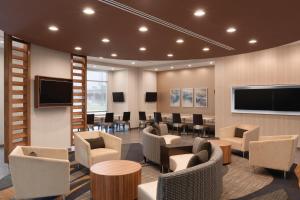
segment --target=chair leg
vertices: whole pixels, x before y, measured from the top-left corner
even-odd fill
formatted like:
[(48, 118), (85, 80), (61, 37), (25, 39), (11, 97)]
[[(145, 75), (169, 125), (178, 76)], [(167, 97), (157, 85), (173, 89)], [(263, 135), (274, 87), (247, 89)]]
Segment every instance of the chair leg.
[(245, 158), (245, 152), (243, 150), (243, 158)]
[(286, 171), (283, 171), (284, 179), (286, 179), (287, 173)]

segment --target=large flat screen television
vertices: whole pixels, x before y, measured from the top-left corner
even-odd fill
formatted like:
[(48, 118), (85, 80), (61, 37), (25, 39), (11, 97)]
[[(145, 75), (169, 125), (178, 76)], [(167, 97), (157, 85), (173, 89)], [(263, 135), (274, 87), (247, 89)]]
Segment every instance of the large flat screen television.
[(157, 92), (146, 92), (145, 98), (145, 102), (156, 102), (157, 100)]
[(232, 111), (239, 113), (251, 113), (272, 114), (295, 115), (300, 115), (300, 86), (290, 85), (291, 86), (285, 85), (281, 86), (256, 86), (238, 87), (232, 88)]
[(124, 102), (125, 101), (124, 94), (123, 92), (113, 92), (112, 94), (113, 98), (113, 102)]
[(39, 76), (35, 76), (35, 108), (46, 107), (71, 106), (72, 106), (73, 102), (73, 81), (70, 79), (55, 78), (49, 77)]

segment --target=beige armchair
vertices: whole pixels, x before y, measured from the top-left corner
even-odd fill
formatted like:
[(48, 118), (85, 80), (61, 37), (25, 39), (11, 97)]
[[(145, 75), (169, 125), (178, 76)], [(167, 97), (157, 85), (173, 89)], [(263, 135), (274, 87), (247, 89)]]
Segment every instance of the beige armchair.
[[(75, 160), (79, 163), (88, 168), (90, 168), (93, 164), (109, 160), (117, 160), (121, 159), (121, 150), (122, 140), (119, 138), (110, 134), (99, 132), (93, 131), (95, 132), (82, 132), (76, 133), (74, 136), (75, 152)], [(92, 138), (96, 138), (101, 136), (104, 140), (105, 146), (105, 148), (91, 149), (89, 143), (84, 139)]]
[[(254, 125), (244, 124), (240, 124), (238, 125), (230, 126), (223, 128), (220, 129), (218, 133), (219, 133), (219, 138), (228, 142), (231, 144), (232, 149), (238, 150), (242, 152), (243, 152), (243, 158), (245, 152), (249, 151), (249, 142), (252, 141), (258, 141), (259, 137), (259, 127)], [(247, 130), (248, 131), (244, 132), (243, 138), (234, 137), (236, 128), (239, 128)]]
[(40, 147), (18, 146), (9, 154), (9, 166), (11, 174), (13, 186), (15, 191), (15, 199), (27, 199), (63, 195), (67, 195), (70, 191), (70, 164), (68, 158), (68, 151), (64, 149), (46, 148)]
[(284, 177), (286, 177), (286, 172), (288, 172), (293, 164), (297, 145), (298, 143), (298, 135), (280, 135), (278, 136), (267, 136), (261, 137), (259, 141), (254, 141), (250, 142), (249, 149), (249, 160), (250, 166), (257, 167), (262, 167), (285, 171), (284, 172)]

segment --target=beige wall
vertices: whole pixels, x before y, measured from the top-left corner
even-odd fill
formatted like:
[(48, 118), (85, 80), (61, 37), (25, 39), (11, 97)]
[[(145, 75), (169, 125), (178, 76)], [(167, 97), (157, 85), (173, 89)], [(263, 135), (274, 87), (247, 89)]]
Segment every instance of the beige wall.
[(231, 113), (231, 87), (234, 86), (261, 85), (284, 84), (300, 84), (300, 44), (298, 43), (267, 50), (246, 54), (222, 58), (216, 61), (215, 72), (216, 100), (216, 105), (215, 109), (216, 117), (216, 129), (232, 124), (243, 123), (258, 124), (261, 129), (261, 135), (292, 134), (300, 134), (300, 116), (260, 115), (262, 114), (235, 114)]
[[(208, 66), (206, 67), (202, 67), (189, 69), (166, 71), (157, 73), (157, 85), (158, 95), (157, 110), (161, 112), (172, 113), (172, 112), (189, 113), (200, 113), (208, 115), (214, 115), (215, 104), (214, 89), (214, 66)], [(208, 88), (208, 108), (192, 108), (174, 107), (170, 107), (170, 100), (169, 96), (171, 88)]]
[(40, 46), (32, 45), (31, 52), (31, 82), (32, 86), (31, 109), (31, 139), (32, 145), (51, 147), (60, 147), (64, 148), (70, 146), (71, 119), (70, 112), (70, 107), (52, 108), (42, 108), (38, 109), (34, 108), (34, 79), (35, 75), (39, 75), (52, 77), (65, 78), (71, 78), (71, 73), (70, 54), (48, 49)]
[(3, 48), (0, 47), (0, 145), (3, 145), (4, 143), (4, 53)]

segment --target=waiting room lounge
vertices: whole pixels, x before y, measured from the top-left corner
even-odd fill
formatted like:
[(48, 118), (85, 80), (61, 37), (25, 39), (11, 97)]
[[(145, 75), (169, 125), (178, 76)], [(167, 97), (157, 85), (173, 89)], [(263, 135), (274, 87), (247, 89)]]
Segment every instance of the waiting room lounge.
[(92, 0), (28, 1), (4, 0), (0, 2), (0, 200), (28, 199), (85, 200), (300, 200), (300, 194), (300, 35), (300, 2), (295, 0), (287, 2), (266, 0), (238, 1), (194, 1), (164, 0), (156, 1)]

